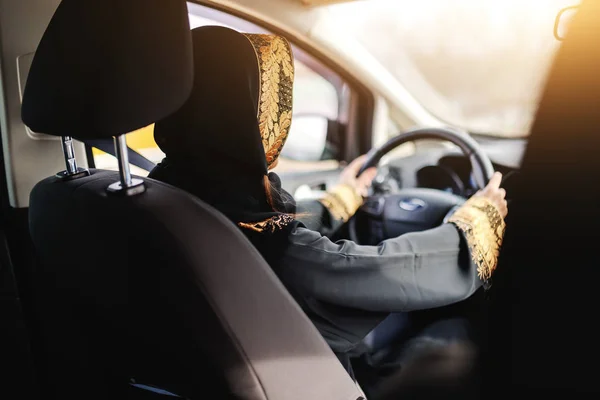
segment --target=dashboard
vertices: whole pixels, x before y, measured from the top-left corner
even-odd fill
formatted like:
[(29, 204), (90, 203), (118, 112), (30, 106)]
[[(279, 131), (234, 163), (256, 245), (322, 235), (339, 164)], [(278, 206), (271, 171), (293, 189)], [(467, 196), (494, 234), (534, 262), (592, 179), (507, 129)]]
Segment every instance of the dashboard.
[[(432, 188), (448, 192), (465, 197), (470, 197), (478, 190), (473, 176), (469, 160), (463, 156), (455, 155), (457, 156), (445, 156), (440, 159), (436, 165), (428, 165), (423, 167), (416, 171), (416, 177), (417, 187)], [(515, 177), (518, 172), (514, 169), (494, 163), (495, 170), (500, 171), (503, 175), (503, 187), (511, 186)]]
[[(458, 149), (439, 143), (431, 143), (417, 148), (412, 156), (389, 159), (385, 164), (380, 166), (378, 175), (373, 183), (373, 190), (378, 193), (391, 193), (400, 188), (407, 187), (417, 187), (437, 189), (465, 197), (470, 197), (478, 190), (473, 177), (470, 161)], [(506, 188), (508, 200), (515, 182), (527, 141), (521, 140), (491, 139), (479, 139), (479, 143), (489, 157), (495, 169), (503, 174), (502, 187)]]

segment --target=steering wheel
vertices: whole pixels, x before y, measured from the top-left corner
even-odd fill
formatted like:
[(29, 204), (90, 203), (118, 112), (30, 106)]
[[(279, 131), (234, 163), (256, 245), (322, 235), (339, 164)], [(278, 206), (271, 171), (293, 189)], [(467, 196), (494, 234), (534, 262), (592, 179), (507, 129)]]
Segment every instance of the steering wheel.
[[(406, 188), (390, 194), (376, 194), (368, 197), (363, 205), (349, 223), (349, 238), (357, 243), (361, 242), (357, 233), (357, 219), (367, 222), (372, 234), (377, 237), (377, 241), (401, 235), (408, 232), (427, 230), (435, 227), (444, 222), (454, 209), (461, 205), (467, 199), (463, 197), (439, 190), (426, 188)], [(494, 168), (489, 158), (483, 151), (477, 142), (464, 132), (448, 128), (421, 128), (404, 132), (392, 138), (380, 147), (369, 152), (365, 163), (359, 171), (358, 176), (370, 167), (377, 166), (382, 157), (397, 147), (407, 142), (425, 139), (431, 139), (448, 141), (458, 146), (470, 161), (474, 179), (477, 189), (483, 189), (494, 173)]]

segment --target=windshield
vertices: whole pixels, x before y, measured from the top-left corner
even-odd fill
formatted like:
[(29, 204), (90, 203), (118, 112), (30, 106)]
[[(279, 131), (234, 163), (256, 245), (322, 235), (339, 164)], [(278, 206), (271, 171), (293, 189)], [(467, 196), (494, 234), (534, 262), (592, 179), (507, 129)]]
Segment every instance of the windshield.
[(329, 15), (373, 56), (431, 113), (442, 121), (465, 129), (473, 133), (515, 137), (527, 135), (534, 116), (547, 73), (560, 42), (554, 39), (553, 28), (556, 15), (561, 8), (577, 4), (577, 0), (371, 0), (345, 3), (328, 6)]

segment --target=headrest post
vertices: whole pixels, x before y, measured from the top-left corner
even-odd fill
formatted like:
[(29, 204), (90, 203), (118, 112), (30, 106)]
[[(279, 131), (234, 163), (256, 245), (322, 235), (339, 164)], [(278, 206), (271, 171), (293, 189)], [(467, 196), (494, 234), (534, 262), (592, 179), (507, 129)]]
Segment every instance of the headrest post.
[(132, 178), (130, 170), (128, 152), (128, 148), (126, 140), (126, 136), (123, 134), (115, 137), (114, 136), (115, 152), (118, 162), (119, 175), (120, 181), (112, 184), (107, 188), (108, 192), (110, 193), (128, 196), (135, 195), (144, 192), (145, 188), (143, 180)]
[(66, 166), (66, 170), (60, 172), (55, 175), (61, 179), (66, 180), (73, 179), (89, 175), (89, 171), (86, 169), (78, 167), (76, 160), (73, 143), (73, 138), (69, 136), (62, 136), (61, 139), (64, 157)]
[(66, 166), (66, 170), (67, 174), (73, 174), (77, 172), (77, 164), (74, 152), (73, 141), (70, 136), (62, 136), (62, 140), (63, 150)]
[(118, 162), (119, 173), (121, 185), (124, 189), (132, 186), (132, 180), (130, 170), (126, 139), (126, 135), (118, 135), (120, 136), (114, 137), (115, 151)]

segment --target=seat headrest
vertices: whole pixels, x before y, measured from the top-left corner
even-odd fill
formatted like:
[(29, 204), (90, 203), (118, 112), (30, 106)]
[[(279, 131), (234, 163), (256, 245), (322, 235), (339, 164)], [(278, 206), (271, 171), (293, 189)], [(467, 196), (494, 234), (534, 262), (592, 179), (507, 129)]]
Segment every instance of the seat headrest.
[(22, 109), (22, 120), (32, 131), (59, 136), (71, 136), (81, 139), (112, 137), (138, 129), (165, 117), (180, 107), (189, 95), (193, 80), (193, 61), (189, 23), (186, 2), (181, 0), (63, 0), (49, 23), (36, 52), (25, 87)]

